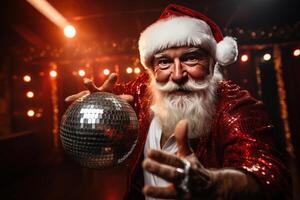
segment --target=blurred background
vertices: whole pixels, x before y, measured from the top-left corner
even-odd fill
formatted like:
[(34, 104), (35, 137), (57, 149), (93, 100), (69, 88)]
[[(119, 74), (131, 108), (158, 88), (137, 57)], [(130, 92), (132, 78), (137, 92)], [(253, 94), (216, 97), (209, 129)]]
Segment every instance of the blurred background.
[[(183, 5), (199, 11), (209, 16), (221, 27), (225, 35), (236, 37), (239, 45), (239, 56), (236, 63), (224, 69), (225, 76), (235, 81), (265, 103), (278, 135), (278, 147), (291, 171), (294, 188), (299, 188), (300, 150), (300, 77), (300, 2), (296, 0), (189, 0), (183, 1), (133, 0), (129, 1), (71, 0), (12, 0), (1, 2), (0, 63), (0, 199), (66, 199), (108, 199), (113, 200), (122, 199), (127, 183), (126, 168), (122, 166), (104, 170), (92, 170), (81, 167), (64, 156), (59, 139), (59, 123), (62, 115), (69, 104), (64, 102), (65, 97), (84, 89), (82, 82), (83, 77), (93, 78), (99, 86), (111, 72), (118, 72), (120, 82), (127, 82), (136, 78), (144, 70), (139, 62), (137, 44), (139, 33), (156, 20), (164, 8), (171, 3)], [(300, 199), (299, 190), (294, 189), (294, 199)]]

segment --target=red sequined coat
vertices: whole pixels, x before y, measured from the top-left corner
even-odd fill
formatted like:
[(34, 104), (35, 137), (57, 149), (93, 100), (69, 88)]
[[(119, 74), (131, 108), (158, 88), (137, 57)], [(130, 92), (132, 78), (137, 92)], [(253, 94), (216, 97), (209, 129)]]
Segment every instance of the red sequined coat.
[[(232, 168), (242, 170), (255, 176), (261, 185), (268, 199), (290, 199), (291, 189), (289, 175), (286, 168), (279, 157), (275, 147), (273, 127), (269, 122), (265, 109), (262, 103), (253, 98), (247, 91), (242, 89), (231, 81), (220, 81), (217, 90), (217, 100), (216, 111), (214, 115), (210, 134), (204, 138), (200, 138), (196, 147), (195, 152), (200, 162), (207, 168)], [(139, 122), (139, 139), (135, 150), (128, 164), (131, 169), (131, 176), (139, 170), (145, 142), (152, 117), (150, 110), (151, 96), (151, 92), (149, 86), (149, 76), (143, 73), (139, 78), (127, 84), (120, 84), (115, 87), (114, 93), (121, 94), (121, 93), (133, 95), (135, 100), (133, 106), (137, 114)]]

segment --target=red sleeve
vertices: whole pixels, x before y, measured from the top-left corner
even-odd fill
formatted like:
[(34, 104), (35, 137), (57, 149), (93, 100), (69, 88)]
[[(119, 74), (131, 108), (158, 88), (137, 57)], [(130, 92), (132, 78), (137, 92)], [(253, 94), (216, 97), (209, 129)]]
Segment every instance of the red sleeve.
[(291, 199), (291, 183), (289, 174), (287, 169), (280, 158), (280, 155), (276, 149), (275, 138), (277, 133), (274, 132), (274, 128), (269, 122), (265, 109), (262, 103), (251, 97), (249, 93), (244, 90), (240, 90), (238, 86), (232, 84), (231, 88), (223, 93), (223, 99), (227, 99), (222, 104), (222, 111), (220, 115), (220, 120), (222, 136), (222, 146), (224, 154), (223, 167), (233, 168), (245, 171), (255, 177), (262, 186), (265, 194), (270, 199)]

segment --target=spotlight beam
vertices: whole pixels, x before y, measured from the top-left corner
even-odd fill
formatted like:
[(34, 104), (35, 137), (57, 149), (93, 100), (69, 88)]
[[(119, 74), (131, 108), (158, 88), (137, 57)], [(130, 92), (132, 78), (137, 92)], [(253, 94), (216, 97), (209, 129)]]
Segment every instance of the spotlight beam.
[(67, 20), (48, 2), (45, 0), (25, 0), (29, 3), (41, 13), (56, 25), (62, 29), (69, 24)]

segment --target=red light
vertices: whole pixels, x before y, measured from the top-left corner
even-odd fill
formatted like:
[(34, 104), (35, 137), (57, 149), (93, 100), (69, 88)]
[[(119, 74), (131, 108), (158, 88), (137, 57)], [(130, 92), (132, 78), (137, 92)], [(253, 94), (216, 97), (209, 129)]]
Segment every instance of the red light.
[(134, 69), (134, 73), (139, 74), (141, 71), (141, 69), (137, 67)]
[(293, 51), (293, 55), (296, 57), (300, 56), (300, 49), (296, 49)]
[(30, 82), (31, 80), (31, 76), (27, 75), (26, 74), (23, 78), (24, 82)]
[(241, 57), (241, 61), (243, 62), (247, 62), (249, 60), (249, 56), (247, 54), (243, 54)]
[(103, 72), (104, 75), (109, 75), (110, 74), (110, 70), (108, 69), (104, 69)]
[(85, 70), (79, 70), (78, 73), (78, 75), (82, 77), (86, 75), (86, 74)]
[(49, 74), (50, 74), (50, 76), (54, 78), (57, 77), (57, 72), (55, 70), (51, 70)]
[(127, 67), (126, 70), (127, 73), (130, 74), (134, 71), (133, 70), (131, 67)]
[(27, 97), (29, 98), (33, 98), (34, 97), (34, 93), (32, 91), (28, 91), (26, 94)]
[(33, 117), (35, 114), (34, 110), (30, 109), (32, 110), (28, 110), (27, 113), (28, 118), (29, 117)]

